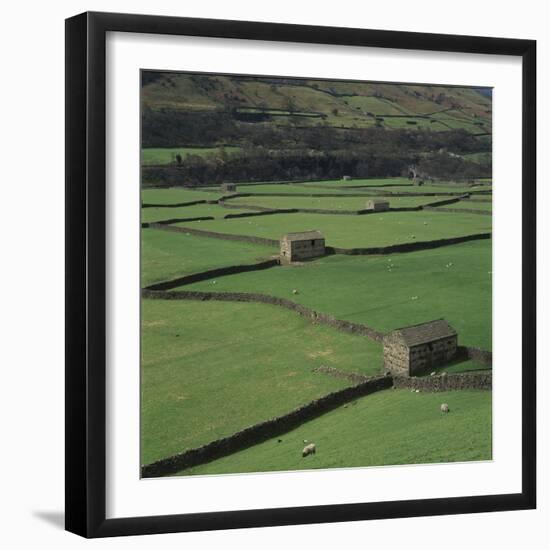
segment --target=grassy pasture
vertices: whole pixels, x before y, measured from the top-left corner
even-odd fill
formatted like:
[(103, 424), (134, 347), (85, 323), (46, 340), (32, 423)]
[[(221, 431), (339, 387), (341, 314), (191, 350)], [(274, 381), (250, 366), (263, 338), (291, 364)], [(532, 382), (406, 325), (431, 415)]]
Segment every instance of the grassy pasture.
[[(348, 185), (348, 191), (350, 186), (369, 186), (376, 187), (382, 185), (406, 185), (412, 188), (412, 185), (408, 179), (403, 177), (397, 177), (393, 178), (390, 177), (386, 178), (355, 178), (351, 180), (341, 180), (343, 179), (332, 180), (310, 181), (303, 184), (305, 186), (319, 187), (328, 186), (338, 186), (345, 189)], [(356, 191), (361, 188), (358, 188), (353, 190)]]
[[(492, 458), (491, 410), (492, 404), (491, 391), (461, 391), (438, 393), (412, 393), (407, 390), (386, 390), (362, 398), (346, 407), (341, 407), (307, 423), (288, 433), (229, 456), (183, 471), (178, 475), (200, 475), (270, 471), (285, 471), (345, 467), (456, 462), (488, 460)], [(302, 459), (301, 453), (305, 440), (316, 443), (317, 453)], [(438, 408), (444, 402), (449, 404), (451, 413), (442, 414)]]
[(216, 240), (178, 233), (173, 233), (151, 229), (143, 229), (141, 233), (141, 287), (157, 282), (171, 279), (188, 274), (231, 265), (249, 264), (268, 259), (277, 251), (270, 247), (246, 243)]
[(191, 189), (181, 188), (159, 188), (143, 189), (141, 192), (141, 198), (144, 204), (166, 204), (166, 205), (197, 201), (200, 200), (217, 200), (225, 194), (219, 188), (213, 188), (209, 191), (199, 191)]
[(394, 115), (411, 114), (401, 108), (396, 104), (383, 99), (372, 96), (358, 96), (345, 97), (345, 102), (352, 107), (365, 112), (370, 112), (376, 115), (386, 115), (384, 114)]
[(421, 129), (427, 129), (437, 131), (445, 130), (447, 128), (439, 121), (434, 119), (414, 117), (407, 118), (403, 117), (385, 117), (383, 123), (384, 127), (389, 128), (398, 128)]
[[(223, 216), (227, 214), (232, 214), (249, 211), (245, 209), (227, 209), (222, 207), (217, 204), (198, 204), (198, 205), (179, 207), (154, 207), (141, 209), (141, 221), (145, 223), (160, 221), (170, 219), (204, 217), (210, 216), (223, 221)], [(206, 223), (205, 221), (192, 223), (199, 225)]]
[(476, 210), (488, 211), (492, 211), (492, 202), (484, 202), (470, 201), (466, 199), (447, 206), (447, 208), (462, 208)]
[[(182, 159), (184, 159), (190, 155), (206, 156), (214, 154), (220, 151), (221, 147), (177, 147), (173, 148), (143, 148), (142, 151), (141, 161), (143, 166), (170, 164), (174, 162), (177, 154), (181, 155)], [(230, 153), (239, 151), (240, 147), (228, 146), (223, 148), (226, 153)]]
[[(435, 183), (433, 184), (428, 184), (420, 186), (409, 186), (385, 188), (374, 188), (370, 190), (371, 192), (378, 190), (382, 193), (392, 193), (409, 192), (418, 194), (427, 193), (468, 193), (481, 190), (488, 191), (492, 191), (492, 186), (472, 186), (440, 183), (440, 184)], [(438, 199), (438, 197), (428, 197), (428, 201)]]
[(328, 327), (312, 324), (296, 314), (277, 307), (261, 304), (150, 300), (142, 300), (141, 420), (142, 448), (141, 462), (145, 464), (228, 435), (255, 423), (283, 414), (313, 399), (346, 386), (350, 382), (311, 371), (322, 364), (367, 374), (377, 374), (382, 364), (382, 347), (363, 337), (342, 333)]
[(324, 233), (328, 245), (345, 248), (384, 246), (394, 244), (460, 236), (491, 231), (491, 218), (472, 214), (427, 211), (425, 212), (392, 212), (360, 216), (331, 215), (302, 213), (284, 214), (225, 220), (221, 219), (199, 222), (184, 222), (178, 225), (191, 227), (231, 234), (244, 234), (275, 239), (279, 239), (284, 233), (318, 229)]
[(366, 208), (367, 201), (372, 198), (381, 198), (390, 202), (390, 207), (394, 208), (405, 207), (413, 207), (429, 203), (438, 198), (424, 197), (375, 197), (371, 196), (359, 197), (259, 197), (240, 197), (233, 199), (234, 204), (253, 205), (271, 208), (301, 208), (341, 210), (362, 210)]
[[(328, 256), (302, 265), (276, 267), (265, 271), (245, 273), (219, 278), (214, 286), (210, 280), (186, 286), (185, 289), (252, 292), (266, 293), (286, 298), (341, 319), (362, 323), (384, 332), (397, 328), (443, 317), (458, 331), (460, 344), (492, 349), (491, 321), (492, 301), (491, 292), (492, 272), (491, 240), (466, 243), (430, 250), (384, 256)], [(293, 289), (299, 290), (293, 295)]]

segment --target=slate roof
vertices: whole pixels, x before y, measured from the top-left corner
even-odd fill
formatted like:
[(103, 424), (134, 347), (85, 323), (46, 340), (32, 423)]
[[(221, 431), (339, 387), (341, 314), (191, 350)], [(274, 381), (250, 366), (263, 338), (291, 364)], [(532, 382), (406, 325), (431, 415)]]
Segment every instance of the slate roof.
[(368, 203), (369, 202), (375, 204), (389, 204), (389, 200), (383, 199), (369, 199)]
[(400, 337), (403, 341), (405, 345), (409, 347), (427, 343), (458, 335), (456, 331), (445, 319), (439, 319), (429, 322), (402, 328), (394, 330), (391, 334)]
[(316, 230), (311, 231), (297, 232), (293, 233), (289, 233), (285, 234), (282, 238), (288, 241), (297, 241), (319, 239), (324, 239), (324, 237), (320, 231)]

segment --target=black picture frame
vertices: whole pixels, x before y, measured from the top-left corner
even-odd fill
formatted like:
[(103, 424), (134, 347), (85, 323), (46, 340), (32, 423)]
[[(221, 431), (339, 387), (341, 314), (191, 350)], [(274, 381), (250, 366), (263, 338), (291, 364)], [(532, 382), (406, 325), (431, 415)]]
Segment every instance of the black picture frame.
[[(83, 13), (66, 20), (66, 529), (84, 537), (99, 537), (330, 522), (528, 509), (536, 507), (536, 189), (536, 41), (526, 40), (281, 24), (106, 13)], [(276, 41), (502, 55), (521, 57), (523, 72), (522, 171), (523, 227), (522, 270), (523, 281), (522, 303), (522, 489), (521, 493), (451, 498), (301, 507), (106, 519), (106, 424), (106, 304), (105, 300), (106, 282), (106, 156), (105, 149), (106, 35), (107, 31)]]

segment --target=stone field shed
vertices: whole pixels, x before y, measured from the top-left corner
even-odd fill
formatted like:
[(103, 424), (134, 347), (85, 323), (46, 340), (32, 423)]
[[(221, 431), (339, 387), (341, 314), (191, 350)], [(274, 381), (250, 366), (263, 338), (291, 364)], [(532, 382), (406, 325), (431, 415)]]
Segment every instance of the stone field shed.
[(224, 192), (235, 192), (236, 190), (236, 184), (232, 183), (223, 183), (221, 186), (221, 190)]
[(369, 210), (378, 211), (382, 211), (389, 210), (389, 201), (381, 199), (371, 199), (367, 201), (366, 205), (366, 209)]
[(286, 262), (298, 261), (323, 256), (325, 253), (325, 238), (319, 230), (309, 231), (294, 233), (289, 233), (283, 236), (280, 240), (280, 255), (281, 261)]
[(427, 369), (446, 364), (456, 356), (458, 343), (457, 332), (443, 318), (422, 324), (396, 329), (385, 336), (383, 340), (384, 356), (384, 362), (385, 368), (395, 375), (412, 376)]

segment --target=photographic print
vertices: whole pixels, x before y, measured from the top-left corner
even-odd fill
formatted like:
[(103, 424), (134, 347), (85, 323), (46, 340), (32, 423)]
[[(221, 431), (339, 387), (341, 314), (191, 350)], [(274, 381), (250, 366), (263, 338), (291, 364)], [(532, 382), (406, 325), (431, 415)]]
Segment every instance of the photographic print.
[(492, 89), (417, 83), (321, 80), (294, 77), (173, 72), (141, 70), (141, 477), (209, 475), (479, 461), (492, 460)]

